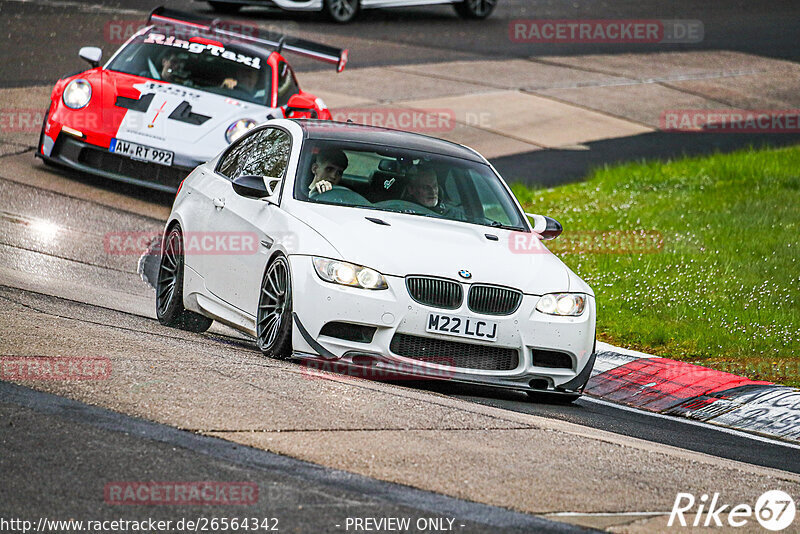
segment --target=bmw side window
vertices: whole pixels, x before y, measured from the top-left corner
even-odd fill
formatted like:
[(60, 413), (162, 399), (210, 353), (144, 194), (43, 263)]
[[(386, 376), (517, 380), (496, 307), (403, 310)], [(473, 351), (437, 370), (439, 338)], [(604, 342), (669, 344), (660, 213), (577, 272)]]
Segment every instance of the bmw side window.
[(234, 179), (242, 174), (242, 170), (248, 159), (248, 153), (253, 149), (253, 143), (257, 143), (264, 131), (258, 131), (242, 139), (233, 146), (228, 151), (222, 158), (217, 168), (217, 172), (230, 180)]
[(519, 223), (511, 220), (507, 210), (503, 207), (501, 197), (503, 193), (500, 189), (500, 184), (496, 181), (490, 181), (470, 169), (468, 171), (473, 183), (481, 205), (482, 205), (485, 217), (499, 223), (512, 226)]
[(253, 143), (248, 144), (248, 149), (241, 174), (279, 178), (283, 177), (289, 162), (291, 146), (291, 139), (288, 133), (282, 130), (272, 128), (263, 130), (257, 140)]
[(285, 62), (281, 61), (278, 65), (278, 84), (277, 91), (278, 97), (277, 106), (281, 107), (287, 104), (292, 95), (300, 93), (298, 85), (291, 67)]

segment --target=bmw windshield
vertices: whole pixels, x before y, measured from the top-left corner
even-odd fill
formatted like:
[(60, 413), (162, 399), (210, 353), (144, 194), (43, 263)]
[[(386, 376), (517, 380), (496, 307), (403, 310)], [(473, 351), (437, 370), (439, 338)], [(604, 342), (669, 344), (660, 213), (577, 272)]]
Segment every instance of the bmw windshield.
[(459, 158), (424, 152), (354, 143), (308, 140), (304, 146), (304, 152), (295, 186), (295, 197), (301, 200), (439, 218), (519, 231), (528, 231), (523, 217), (504, 185), (488, 165)]
[(204, 39), (183, 40), (152, 30), (145, 35), (138, 37), (116, 55), (106, 68), (115, 71), (145, 77), (190, 88), (194, 88), (261, 105), (269, 105), (269, 67), (263, 59), (230, 46)]

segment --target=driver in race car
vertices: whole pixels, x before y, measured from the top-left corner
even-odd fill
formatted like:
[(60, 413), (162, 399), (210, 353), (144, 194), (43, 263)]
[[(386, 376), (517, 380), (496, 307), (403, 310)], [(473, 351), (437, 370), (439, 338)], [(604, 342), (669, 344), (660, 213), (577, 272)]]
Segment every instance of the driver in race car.
[(178, 82), (186, 78), (186, 58), (177, 53), (171, 52), (162, 59), (162, 67), (160, 75), (161, 80), (172, 83)]
[(313, 177), (308, 189), (310, 198), (324, 192), (330, 191), (334, 186), (339, 184), (342, 178), (343, 174), (349, 163), (347, 156), (341, 150), (335, 149), (327, 149), (319, 152), (316, 156), (315, 161), (311, 167), (311, 172)]
[(416, 168), (416, 172), (410, 175), (408, 183), (406, 187), (405, 194), (408, 199), (429, 209), (446, 218), (462, 221), (467, 221), (465, 212), (461, 207), (448, 205), (440, 199), (439, 183), (436, 171), (432, 166), (421, 163)]

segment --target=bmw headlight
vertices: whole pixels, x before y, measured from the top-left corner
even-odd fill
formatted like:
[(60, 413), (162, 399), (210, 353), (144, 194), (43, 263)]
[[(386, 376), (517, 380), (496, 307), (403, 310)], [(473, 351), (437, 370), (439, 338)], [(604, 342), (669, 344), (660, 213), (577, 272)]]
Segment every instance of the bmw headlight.
[(69, 108), (74, 109), (79, 109), (85, 107), (89, 102), (91, 98), (92, 92), (91, 86), (89, 82), (83, 79), (76, 79), (69, 83), (65, 89), (62, 96), (63, 103)]
[(318, 276), (325, 281), (348, 286), (374, 290), (387, 289), (388, 285), (384, 276), (380, 273), (370, 268), (357, 265), (346, 262), (324, 258), (313, 258), (313, 263)]
[(586, 300), (586, 296), (581, 294), (564, 293), (544, 294), (537, 304), (536, 309), (541, 312), (546, 314), (564, 316), (578, 316), (582, 314), (585, 308)]
[(235, 141), (245, 133), (257, 125), (253, 119), (239, 119), (230, 125), (226, 130), (225, 137), (229, 144)]

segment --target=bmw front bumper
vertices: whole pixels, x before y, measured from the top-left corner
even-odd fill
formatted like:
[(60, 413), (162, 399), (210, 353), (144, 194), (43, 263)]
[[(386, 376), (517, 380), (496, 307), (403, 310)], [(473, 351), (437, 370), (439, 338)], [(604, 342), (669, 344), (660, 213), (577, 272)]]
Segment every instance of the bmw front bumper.
[[(313, 368), (341, 371), (357, 368), (360, 376), (390, 379), (409, 377), (470, 383), (517, 390), (573, 394), (581, 392), (590, 375), (594, 362), (595, 318), (595, 300), (589, 295), (584, 313), (577, 317), (550, 316), (534, 310), (540, 296), (524, 295), (518, 309), (510, 315), (485, 315), (470, 311), (465, 300), (458, 309), (447, 310), (421, 304), (412, 299), (406, 287), (405, 277), (386, 276), (389, 288), (385, 290), (367, 290), (337, 285), (321, 280), (315, 271), (310, 256), (291, 256), (294, 320), (293, 344), (295, 355)], [(469, 338), (426, 332), (426, 325), (430, 313), (467, 317), (497, 323), (497, 341), (483, 342)], [(493, 369), (481, 362), (474, 367), (462, 367), (457, 363), (462, 353), (473, 353), (477, 350), (491, 359), (494, 353), (516, 351), (515, 365)], [(372, 332), (371, 337), (327, 335), (323, 327), (332, 322), (352, 325), (354, 331)], [(398, 338), (411, 339), (422, 350), (419, 354), (409, 353), (399, 354), (391, 349), (399, 346)], [(551, 360), (542, 365), (541, 354), (561, 354), (561, 364), (554, 366)], [(436, 347), (447, 347), (447, 355), (435, 353)], [(469, 284), (463, 284), (466, 296)]]

